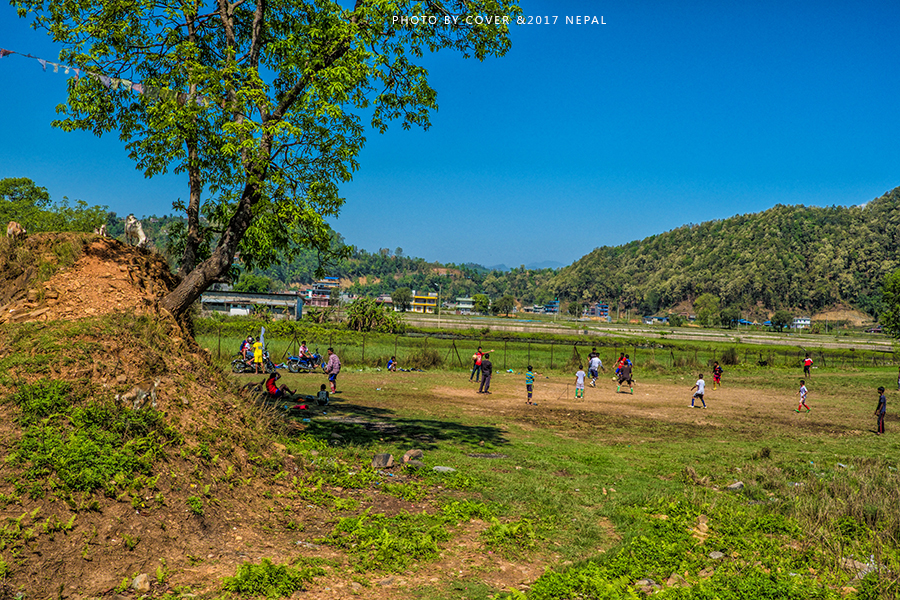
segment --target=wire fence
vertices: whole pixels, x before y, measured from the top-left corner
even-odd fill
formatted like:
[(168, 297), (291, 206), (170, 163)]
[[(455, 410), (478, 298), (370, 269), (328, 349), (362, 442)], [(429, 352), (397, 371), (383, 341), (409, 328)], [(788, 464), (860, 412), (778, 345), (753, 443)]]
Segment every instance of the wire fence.
[[(447, 334), (425, 334), (421, 333), (391, 334), (363, 333), (324, 329), (320, 331), (305, 331), (306, 340), (297, 334), (266, 334), (266, 341), (272, 360), (279, 362), (296, 353), (301, 341), (306, 341), (308, 347), (324, 356), (327, 348), (333, 347), (344, 365), (364, 367), (385, 367), (390, 357), (396, 357), (401, 368), (446, 368), (471, 369), (474, 355), (478, 347), (489, 353), (495, 368), (522, 370), (530, 366), (539, 371), (568, 370), (587, 365), (589, 354), (595, 347), (605, 367), (612, 367), (621, 354), (627, 354), (633, 363), (644, 369), (666, 370), (692, 367), (703, 368), (717, 361), (724, 365), (767, 367), (798, 367), (809, 353), (816, 366), (824, 368), (858, 368), (896, 364), (893, 351), (807, 348), (795, 346), (710, 345), (659, 343), (633, 343), (603, 340), (552, 340), (509, 338), (496, 336), (476, 337)], [(220, 332), (199, 335), (199, 341), (222, 359), (235, 355), (243, 338)]]

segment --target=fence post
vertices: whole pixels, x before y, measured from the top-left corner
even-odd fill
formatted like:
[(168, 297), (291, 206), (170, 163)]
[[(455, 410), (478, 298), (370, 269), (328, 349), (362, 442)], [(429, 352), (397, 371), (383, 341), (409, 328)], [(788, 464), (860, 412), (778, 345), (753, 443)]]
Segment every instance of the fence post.
[(362, 362), (364, 366), (365, 364), (365, 358), (366, 338), (366, 334), (363, 335), (362, 352)]
[(528, 364), (531, 364), (530, 357), (530, 348), (531, 344), (529, 341), (527, 346), (528, 352), (528, 358), (527, 360)]
[(504, 370), (508, 369), (507, 368), (507, 340), (504, 340)]
[(394, 355), (396, 358), (397, 354), (397, 347), (398, 339), (399, 335), (395, 335), (395, 344)]
[(551, 355), (550, 360), (550, 369), (553, 369), (553, 351), (554, 345), (552, 340), (551, 339), (550, 346), (551, 346), (550, 351)]

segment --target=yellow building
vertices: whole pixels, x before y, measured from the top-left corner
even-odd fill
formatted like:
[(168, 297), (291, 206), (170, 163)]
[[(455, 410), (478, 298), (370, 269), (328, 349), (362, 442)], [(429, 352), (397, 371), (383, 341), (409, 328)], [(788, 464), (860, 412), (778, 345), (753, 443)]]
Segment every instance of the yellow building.
[(437, 306), (438, 298), (436, 293), (419, 294), (414, 291), (412, 300), (411, 309), (412, 312), (425, 313), (434, 313)]

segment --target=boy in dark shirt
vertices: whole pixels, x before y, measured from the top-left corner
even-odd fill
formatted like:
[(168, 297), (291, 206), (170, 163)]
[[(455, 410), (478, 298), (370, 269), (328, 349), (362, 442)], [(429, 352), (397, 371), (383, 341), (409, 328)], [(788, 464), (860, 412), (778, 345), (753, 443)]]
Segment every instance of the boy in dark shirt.
[(484, 354), (481, 363), (481, 372), (482, 378), (478, 393), (485, 393), (490, 394), (489, 388), (490, 386), (490, 381), (492, 374), (492, 364), (489, 358), (489, 354)]
[(884, 421), (886, 413), (886, 398), (884, 394), (885, 388), (879, 386), (878, 391), (880, 395), (879, 397), (878, 404), (875, 411), (875, 416), (877, 416), (877, 430), (876, 434), (880, 435), (884, 433)]

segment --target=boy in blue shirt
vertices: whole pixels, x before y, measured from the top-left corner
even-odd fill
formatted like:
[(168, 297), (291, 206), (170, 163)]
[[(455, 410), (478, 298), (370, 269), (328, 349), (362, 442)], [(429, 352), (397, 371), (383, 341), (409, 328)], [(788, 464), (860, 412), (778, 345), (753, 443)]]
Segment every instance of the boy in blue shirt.
[(528, 364), (527, 370), (525, 375), (525, 379), (527, 395), (527, 400), (526, 404), (531, 405), (537, 405), (532, 400), (533, 389), (534, 381), (534, 375), (532, 366)]

